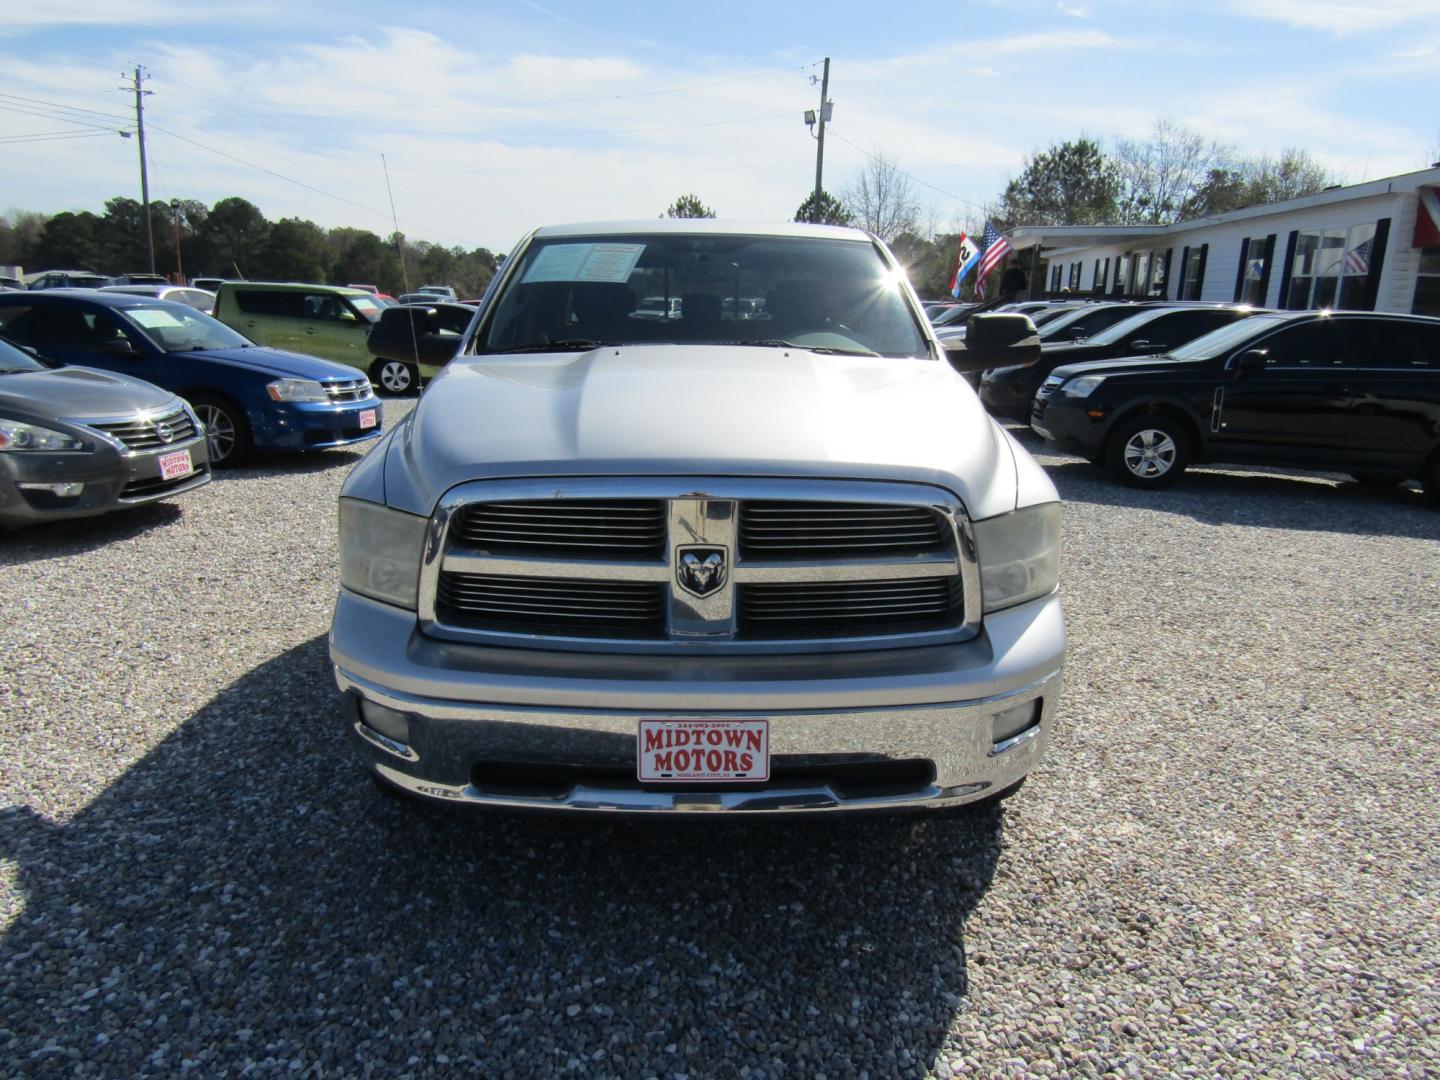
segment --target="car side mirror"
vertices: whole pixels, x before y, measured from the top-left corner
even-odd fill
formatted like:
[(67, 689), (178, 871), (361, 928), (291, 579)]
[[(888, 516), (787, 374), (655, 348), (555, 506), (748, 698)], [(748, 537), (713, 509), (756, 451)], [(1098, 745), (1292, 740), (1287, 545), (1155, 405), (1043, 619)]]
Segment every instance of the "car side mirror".
[(1003, 313), (988, 313), (972, 316), (966, 322), (966, 330), (963, 340), (949, 339), (944, 342), (946, 359), (955, 371), (964, 373), (1005, 366), (1028, 366), (1037, 362), (1041, 354), (1040, 340), (1032, 320), (1026, 315)]
[(1142, 338), (1133, 340), (1127, 344), (1127, 348), (1131, 348), (1139, 350), (1143, 350), (1151, 348), (1151, 342), (1147, 339)]
[(138, 360), (144, 355), (128, 341), (122, 338), (109, 338), (101, 343), (100, 350), (104, 354), (118, 359), (131, 360)]
[(1237, 372), (1242, 377), (1247, 377), (1264, 371), (1268, 360), (1268, 350), (1262, 349), (1253, 349), (1241, 353), (1237, 362)]

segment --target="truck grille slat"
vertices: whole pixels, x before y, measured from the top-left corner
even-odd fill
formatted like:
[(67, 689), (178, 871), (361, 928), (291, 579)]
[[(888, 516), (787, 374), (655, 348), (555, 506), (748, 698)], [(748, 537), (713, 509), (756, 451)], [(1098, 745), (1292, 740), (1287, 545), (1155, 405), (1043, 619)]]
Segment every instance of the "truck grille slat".
[(855, 547), (905, 554), (931, 553), (943, 549), (943, 534), (937, 514), (925, 507), (812, 502), (751, 501), (741, 505), (739, 521), (739, 545), (742, 556), (803, 560), (820, 553)]
[(664, 636), (665, 586), (659, 583), (609, 582), (442, 572), (437, 597), (437, 613), (445, 623), (505, 630), (514, 633), (554, 633), (651, 638)]
[(588, 557), (616, 556), (624, 558), (647, 556), (658, 559), (664, 554), (666, 506), (658, 500), (571, 503), (565, 500), (537, 501), (532, 502), (475, 504), (462, 510), (452, 527), (452, 535), (461, 543), (492, 553), (519, 552), (529, 555), (580, 555)]
[(946, 577), (885, 581), (742, 585), (737, 588), (738, 630), (742, 638), (786, 634), (809, 637), (843, 636), (876, 632), (880, 626), (889, 632), (922, 631), (936, 627), (949, 617), (958, 596), (958, 578)]

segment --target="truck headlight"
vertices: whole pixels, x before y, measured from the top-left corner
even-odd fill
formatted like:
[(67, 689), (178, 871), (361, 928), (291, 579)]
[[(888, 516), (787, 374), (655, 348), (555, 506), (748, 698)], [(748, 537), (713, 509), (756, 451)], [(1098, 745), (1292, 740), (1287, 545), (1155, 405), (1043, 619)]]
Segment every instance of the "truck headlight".
[(74, 436), (37, 425), (8, 420), (0, 419), (0, 451), (79, 451), (85, 449), (83, 442)]
[(341, 498), (339, 514), (340, 569), (342, 586), (362, 595), (414, 611), (417, 606), (418, 581), (428, 519), (357, 499)]
[(982, 585), (983, 609), (988, 613), (1047, 595), (1058, 585), (1061, 509), (1057, 501), (1022, 509), (999, 517), (974, 522), (973, 527)]
[(1067, 396), (1079, 398), (1087, 397), (1104, 382), (1105, 376), (1101, 375), (1086, 375), (1071, 379), (1063, 383), (1060, 392)]
[(328, 396), (323, 386), (318, 381), (292, 378), (283, 378), (267, 385), (267, 392), (272, 399), (278, 402), (328, 402)]

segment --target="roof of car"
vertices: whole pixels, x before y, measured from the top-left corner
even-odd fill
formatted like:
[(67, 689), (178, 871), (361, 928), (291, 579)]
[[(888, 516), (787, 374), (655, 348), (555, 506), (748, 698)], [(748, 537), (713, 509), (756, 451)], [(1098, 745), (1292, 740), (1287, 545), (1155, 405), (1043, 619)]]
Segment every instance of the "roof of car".
[(299, 282), (278, 282), (243, 280), (225, 280), (220, 283), (233, 289), (246, 288), (260, 288), (274, 290), (297, 291), (314, 291), (321, 290), (339, 295), (374, 298), (374, 294), (366, 290), (344, 286)]
[(195, 309), (186, 305), (166, 300), (147, 294), (105, 291), (95, 289), (65, 288), (63, 289), (33, 290), (11, 294), (0, 294), (0, 303), (8, 304), (17, 302), (26, 304), (85, 303), (99, 304), (106, 307), (124, 309), (161, 305), (194, 315)]
[(784, 222), (751, 222), (690, 218), (676, 218), (581, 223), (545, 226), (536, 230), (535, 235), (542, 238), (576, 236), (591, 236), (672, 233), (680, 234), (709, 233), (724, 235), (812, 236), (859, 240), (870, 240), (869, 234), (857, 228)]

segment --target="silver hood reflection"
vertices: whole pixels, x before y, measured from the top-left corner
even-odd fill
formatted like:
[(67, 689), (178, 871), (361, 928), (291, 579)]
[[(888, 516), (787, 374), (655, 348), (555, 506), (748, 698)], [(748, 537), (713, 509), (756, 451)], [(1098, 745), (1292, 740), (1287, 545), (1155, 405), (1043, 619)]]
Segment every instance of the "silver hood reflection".
[(707, 475), (871, 479), (932, 484), (953, 491), (976, 519), (1010, 511), (1017, 505), (1015, 445), (986, 414), (972, 391), (948, 366), (938, 361), (820, 355), (796, 348), (648, 345), (601, 348), (582, 354), (457, 358), (423, 394), (409, 422), (397, 427), (385, 460), (385, 501), (398, 508), (428, 516), (443, 493), (458, 483), (485, 478), (591, 475)]

